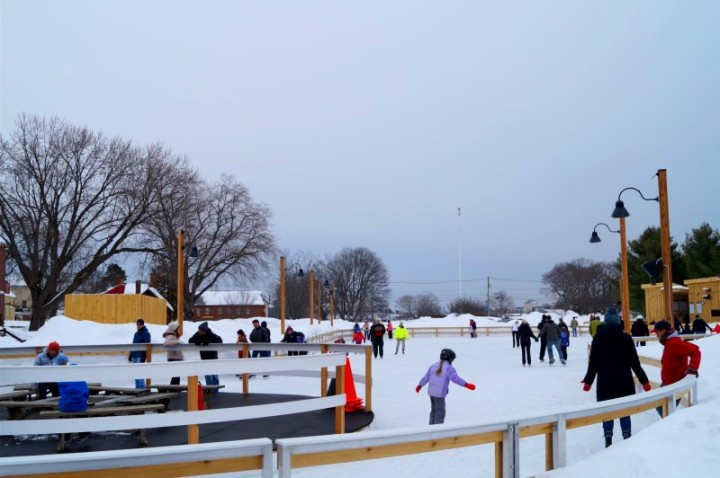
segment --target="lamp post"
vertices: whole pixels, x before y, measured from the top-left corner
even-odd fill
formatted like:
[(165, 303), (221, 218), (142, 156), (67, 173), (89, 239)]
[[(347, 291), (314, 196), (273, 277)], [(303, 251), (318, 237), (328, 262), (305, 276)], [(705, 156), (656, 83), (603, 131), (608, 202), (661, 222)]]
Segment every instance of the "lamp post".
[(4, 325), (1, 322), (5, 320), (5, 305), (6, 283), (6, 261), (7, 251), (5, 243), (1, 240), (0, 240), (0, 326)]
[[(286, 304), (286, 259), (283, 255), (280, 258), (280, 293), (279, 291), (280, 299), (280, 331), (284, 336), (285, 330)], [(304, 273), (303, 269), (299, 267), (299, 264), (292, 264), (291, 267), (296, 266), (299, 268), (298, 277), (303, 277)]]
[[(177, 287), (177, 306), (178, 336), (181, 336), (183, 332), (184, 312), (184, 289), (185, 267), (185, 259), (184, 230), (180, 229), (178, 232), (178, 252)], [(192, 258), (198, 257), (198, 252), (197, 247), (193, 246), (188, 256)]]
[(630, 317), (629, 294), (629, 278), (627, 260), (627, 244), (626, 237), (625, 218), (620, 218), (620, 231), (613, 230), (605, 223), (600, 223), (596, 224), (593, 231), (589, 243), (597, 243), (601, 242), (600, 238), (596, 231), (597, 226), (604, 225), (611, 233), (620, 233), (621, 249), (621, 269), (620, 292), (624, 331), (630, 334)]
[[(659, 197), (653, 198), (646, 198), (639, 189), (629, 187), (624, 189), (619, 193), (612, 216), (612, 217), (620, 219), (621, 240), (623, 244), (621, 251), (621, 260), (624, 266), (623, 276), (624, 288), (622, 289), (624, 297), (622, 303), (624, 316), (626, 309), (629, 315), (629, 285), (628, 281), (626, 240), (625, 227), (625, 218), (630, 216), (621, 199), (622, 193), (627, 190), (634, 190), (640, 195), (643, 200), (648, 201), (659, 201)], [(671, 311), (672, 309), (672, 290), (670, 290), (670, 300), (669, 305)], [(626, 325), (626, 330), (629, 326), (629, 316)], [(661, 223), (661, 242), (662, 240), (662, 230), (663, 228)], [(666, 311), (668, 305), (666, 302)], [(672, 319), (672, 313), (669, 318)]]

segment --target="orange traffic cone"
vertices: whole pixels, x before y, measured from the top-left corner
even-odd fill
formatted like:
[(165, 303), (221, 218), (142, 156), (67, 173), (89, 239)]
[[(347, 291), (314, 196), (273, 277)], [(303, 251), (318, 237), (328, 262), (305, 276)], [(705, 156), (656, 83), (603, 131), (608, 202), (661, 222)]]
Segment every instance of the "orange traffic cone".
[(346, 357), (345, 380), (346, 406), (345, 408), (346, 412), (351, 412), (363, 410), (362, 399), (357, 396), (353, 377), (350, 362), (348, 357)]

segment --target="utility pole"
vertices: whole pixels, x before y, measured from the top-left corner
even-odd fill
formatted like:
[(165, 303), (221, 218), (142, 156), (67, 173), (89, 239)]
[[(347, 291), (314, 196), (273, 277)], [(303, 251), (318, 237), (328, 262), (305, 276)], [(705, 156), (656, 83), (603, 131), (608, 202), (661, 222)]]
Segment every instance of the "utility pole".
[(487, 291), (486, 306), (487, 314), (490, 315), (490, 278), (488, 275), (487, 280)]
[(461, 207), (457, 207), (458, 215), (458, 272), (459, 278), (458, 282), (459, 286), (458, 299), (462, 298), (462, 276), (461, 269), (462, 271), (461, 252), (461, 247), (462, 243), (461, 238)]

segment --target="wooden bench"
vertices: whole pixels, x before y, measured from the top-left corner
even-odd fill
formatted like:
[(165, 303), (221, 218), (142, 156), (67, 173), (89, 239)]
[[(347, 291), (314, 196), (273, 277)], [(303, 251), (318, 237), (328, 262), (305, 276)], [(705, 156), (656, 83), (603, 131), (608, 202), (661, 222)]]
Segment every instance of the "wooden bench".
[[(58, 410), (48, 410), (39, 412), (40, 418), (80, 418), (104, 416), (117, 416), (137, 414), (143, 414), (147, 412), (159, 412), (164, 409), (164, 405), (159, 404), (150, 404), (123, 406), (92, 407), (82, 412), (62, 412)], [(148, 444), (144, 429), (139, 429), (139, 444), (144, 447)], [(60, 434), (60, 442), (58, 446), (57, 451), (61, 452), (65, 450), (65, 433)]]
[(94, 407), (99, 408), (111, 405), (119, 405), (126, 406), (133, 405), (156, 404), (163, 404), (164, 409), (159, 411), (161, 412), (167, 411), (171, 399), (179, 395), (177, 392), (165, 392), (163, 393), (153, 393), (146, 395), (134, 396), (130, 397), (126, 396), (119, 396), (107, 399), (107, 400), (97, 402)]
[(51, 398), (51, 399), (28, 401), (30, 400), (4, 400), (0, 401), (0, 407), (6, 408), (8, 412), (8, 418), (11, 420), (18, 420), (26, 417), (36, 411), (46, 409), (56, 409), (58, 406), (58, 398)]
[(33, 394), (30, 390), (19, 390), (0, 394), (0, 401), (14, 401), (19, 399), (26, 400)]
[[(171, 384), (160, 384), (156, 385), (152, 385), (151, 388), (157, 389), (159, 393), (160, 392), (187, 392), (187, 385)], [(225, 385), (202, 385), (203, 394), (203, 398), (205, 406), (205, 409), (210, 409), (210, 399), (212, 392), (217, 391), (225, 387)]]
[(119, 387), (113, 387), (103, 386), (99, 384), (89, 384), (88, 386), (90, 394), (96, 394), (103, 393), (107, 395), (109, 394), (122, 395), (139, 395), (144, 394), (149, 392), (151, 390), (148, 388), (141, 388)]

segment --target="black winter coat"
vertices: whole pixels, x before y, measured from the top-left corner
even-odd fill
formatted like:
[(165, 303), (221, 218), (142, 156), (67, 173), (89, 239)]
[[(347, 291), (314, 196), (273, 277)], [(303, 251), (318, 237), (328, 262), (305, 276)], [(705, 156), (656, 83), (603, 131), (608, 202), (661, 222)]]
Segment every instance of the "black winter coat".
[(529, 324), (524, 323), (519, 326), (518, 330), (518, 334), (520, 338), (521, 345), (529, 345), (531, 338), (537, 341), (538, 339), (534, 334)]
[(649, 329), (647, 325), (643, 320), (638, 319), (634, 321), (631, 327), (631, 335), (634, 337), (638, 337), (649, 336)]
[(261, 326), (259, 327), (254, 327), (249, 336), (250, 342), (255, 343), (266, 343), (270, 342), (270, 337), (267, 330)]
[[(222, 343), (222, 338), (211, 331), (211, 329), (207, 329), (206, 333), (203, 336), (196, 332), (187, 342), (192, 343), (198, 346), (207, 346), (213, 343)], [(200, 356), (201, 360), (216, 359), (219, 357), (217, 351), (200, 351)]]
[(592, 384), (596, 375), (598, 379), (597, 386), (597, 400), (602, 401), (631, 395), (635, 393), (635, 387), (632, 375), (633, 370), (641, 384), (648, 383), (648, 378), (640, 363), (634, 343), (631, 337), (624, 332), (621, 324), (604, 324), (592, 340), (588, 369), (582, 382)]
[(370, 328), (370, 334), (371, 342), (376, 343), (382, 343), (384, 342), (383, 338), (386, 331), (385, 326), (381, 323), (375, 323)]

